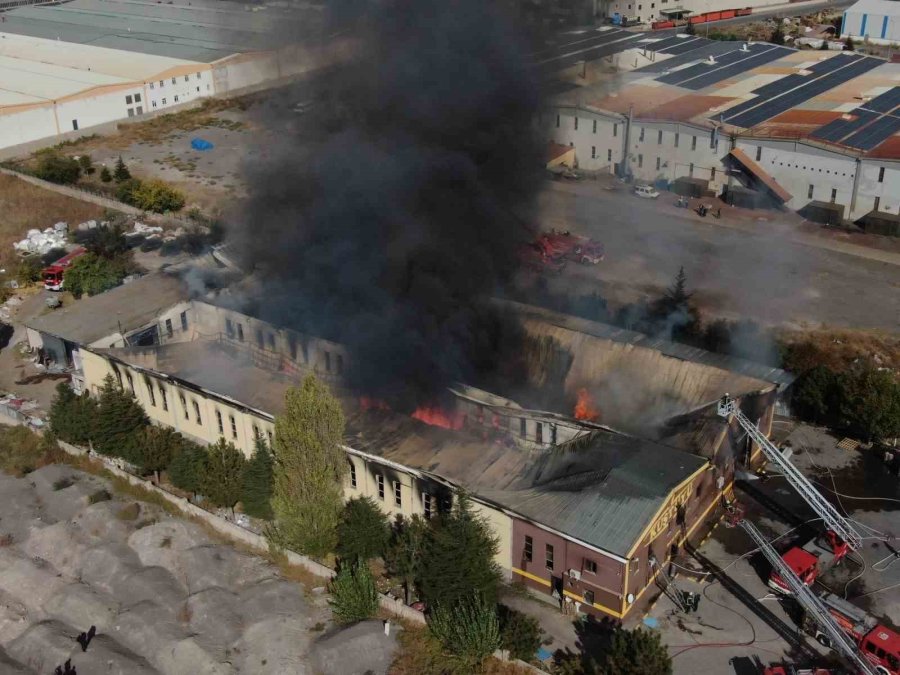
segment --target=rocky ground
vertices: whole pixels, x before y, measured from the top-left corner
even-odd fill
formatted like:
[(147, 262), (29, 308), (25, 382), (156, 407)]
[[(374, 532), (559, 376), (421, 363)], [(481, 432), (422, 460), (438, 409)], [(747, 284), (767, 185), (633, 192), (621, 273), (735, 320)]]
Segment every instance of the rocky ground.
[[(346, 631), (330, 629), (330, 612), (325, 594), (305, 591), (303, 585), (283, 578), (273, 564), (213, 540), (196, 524), (173, 517), (150, 504), (107, 497), (108, 486), (99, 478), (62, 465), (50, 465), (19, 478), (0, 475), (0, 673), (50, 673), (69, 659), (81, 675), (225, 674), (386, 673), (396, 645), (394, 637), (384, 638), (380, 622), (366, 622)], [(75, 638), (95, 625), (96, 636), (84, 652)]]

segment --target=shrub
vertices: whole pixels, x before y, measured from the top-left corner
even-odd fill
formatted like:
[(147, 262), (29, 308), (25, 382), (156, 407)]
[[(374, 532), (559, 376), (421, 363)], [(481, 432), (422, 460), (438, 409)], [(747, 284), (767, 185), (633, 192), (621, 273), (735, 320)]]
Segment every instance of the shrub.
[(79, 165), (81, 169), (85, 174), (90, 175), (94, 173), (95, 171), (93, 164), (92, 159), (89, 154), (84, 154), (79, 156), (77, 160)]
[(35, 255), (30, 255), (18, 260), (15, 269), (15, 276), (19, 284), (25, 285), (37, 282), (41, 280), (41, 273), (44, 266), (41, 256)]
[(78, 299), (83, 295), (93, 296), (106, 291), (119, 285), (127, 274), (127, 266), (123, 260), (103, 258), (92, 253), (87, 253), (77, 259), (64, 271), (64, 287)]
[(609, 647), (604, 653), (601, 661), (596, 669), (597, 675), (670, 675), (672, 671), (672, 663), (667, 648), (663, 645), (659, 634), (641, 629), (627, 630), (619, 628), (614, 633)]
[(528, 662), (533, 660), (541, 644), (541, 637), (542, 631), (538, 621), (533, 617), (501, 604), (498, 608), (498, 615), (501, 639), (501, 648), (509, 651), (512, 658), (519, 659)]
[(12, 427), (0, 426), (0, 470), (15, 475), (24, 475), (42, 466), (52, 463), (58, 458), (60, 451), (54, 442), (49, 438), (40, 436), (26, 427), (20, 426)]
[(81, 173), (81, 167), (78, 162), (72, 158), (63, 156), (52, 152), (48, 152), (41, 155), (35, 174), (38, 178), (59, 184), (74, 184), (79, 180)]
[(152, 179), (144, 181), (132, 178), (121, 182), (117, 190), (116, 195), (119, 200), (143, 210), (161, 213), (180, 210), (185, 205), (185, 198), (182, 192), (172, 187), (165, 182), (157, 179)]
[(429, 626), (431, 631), (444, 645), (446, 649), (456, 656), (474, 665), (479, 663), (494, 652), (500, 645), (500, 631), (496, 605), (476, 593), (449, 606), (435, 605), (429, 618)]
[(103, 166), (100, 172), (100, 180), (105, 183), (108, 183), (112, 181), (112, 174), (106, 166)]
[(375, 557), (383, 555), (390, 533), (387, 518), (371, 497), (351, 498), (345, 505), (337, 529), (338, 543), (336, 552), (343, 561), (367, 561)]
[(375, 615), (378, 607), (378, 596), (373, 577), (367, 565), (358, 561), (354, 565), (342, 564), (337, 574), (330, 584), (330, 589), (332, 597), (330, 601), (335, 619), (338, 623), (345, 624), (353, 623), (370, 618)]

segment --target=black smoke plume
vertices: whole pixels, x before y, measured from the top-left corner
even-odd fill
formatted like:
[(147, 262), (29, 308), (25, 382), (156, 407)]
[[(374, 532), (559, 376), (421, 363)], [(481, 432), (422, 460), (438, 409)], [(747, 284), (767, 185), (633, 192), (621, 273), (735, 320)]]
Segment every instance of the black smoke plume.
[(528, 66), (527, 52), (513, 23), (494, 4), (476, 0), (388, 0), (377, 4), (336, 5), (341, 29), (358, 40), (353, 57), (323, 78), (313, 91), (294, 94), (305, 113), (267, 121), (285, 130), (280, 143), (264, 162), (248, 168), (250, 194), (239, 225), (231, 233), (232, 243), (263, 282), (253, 311), (263, 319), (344, 344), (352, 355), (345, 372), (356, 391), (408, 406), (434, 396), (455, 380), (483, 383), (496, 373), (500, 352), (513, 348), (519, 334), (517, 325), (485, 302), (509, 280), (517, 268), (517, 246), (529, 238), (530, 217), (544, 151), (536, 135), (540, 98)]

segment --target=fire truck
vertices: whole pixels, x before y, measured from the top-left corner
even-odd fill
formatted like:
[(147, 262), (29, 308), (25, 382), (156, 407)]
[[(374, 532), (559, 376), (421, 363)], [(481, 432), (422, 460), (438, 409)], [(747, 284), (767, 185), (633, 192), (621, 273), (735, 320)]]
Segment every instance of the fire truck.
[(834, 671), (822, 668), (802, 668), (798, 669), (791, 665), (773, 665), (763, 670), (763, 675), (837, 675)]
[(72, 264), (72, 262), (86, 253), (86, 249), (82, 247), (78, 247), (73, 250), (44, 269), (42, 272), (43, 285), (46, 290), (59, 291), (63, 290), (65, 270)]
[[(783, 557), (784, 566), (788, 569), (807, 586), (811, 586), (821, 572), (831, 565), (837, 564), (851, 551), (857, 551), (862, 545), (862, 537), (850, 519), (840, 513), (738, 407), (735, 401), (726, 394), (718, 403), (718, 414), (728, 420), (736, 420), (740, 426), (759, 447), (771, 465), (775, 466), (810, 507), (823, 520), (826, 530), (817, 542), (802, 548), (795, 547), (786, 552)], [(784, 594), (792, 594), (791, 585), (787, 583), (774, 565), (773, 571), (768, 583), (771, 588)]]
[[(838, 538), (833, 531), (827, 530), (825, 534), (801, 546), (795, 546), (786, 551), (782, 556), (785, 562), (806, 585), (812, 585), (821, 574), (840, 563), (849, 551), (849, 546)], [(774, 569), (768, 581), (768, 586), (777, 592), (788, 595), (792, 592), (788, 586)]]
[(553, 230), (548, 233), (543, 233), (535, 242), (550, 258), (562, 258), (587, 265), (596, 265), (604, 259), (604, 248), (602, 244), (588, 237), (572, 234), (568, 231), (560, 232)]

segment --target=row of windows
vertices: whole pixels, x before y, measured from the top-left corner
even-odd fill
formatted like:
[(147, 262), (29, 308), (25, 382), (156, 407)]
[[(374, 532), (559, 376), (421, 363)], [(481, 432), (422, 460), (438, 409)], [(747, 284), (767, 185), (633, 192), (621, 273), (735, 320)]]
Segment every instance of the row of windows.
[[(436, 507), (435, 497), (426, 491), (421, 493), (423, 509), (423, 514), (426, 519), (430, 519), (434, 515)], [(394, 504), (397, 508), (402, 507), (403, 500), (402, 485), (399, 481), (392, 481), (392, 492)], [(385, 502), (386, 494), (385, 479), (384, 475), (379, 474), (375, 476), (379, 499)], [(350, 486), (354, 489), (358, 489), (358, 482), (356, 466), (351, 460), (349, 466)]]
[[(529, 562), (533, 562), (533, 537), (526, 535), (524, 539), (524, 545), (523, 556), (525, 561)], [(554, 547), (550, 544), (545, 544), (545, 567), (550, 571), (554, 571)], [(583, 561), (583, 570), (592, 574), (597, 574), (597, 565), (595, 561), (585, 558)]]
[[(885, 167), (879, 167), (877, 182), (884, 183)], [(759, 162), (762, 158), (762, 146), (756, 146), (756, 161)], [(807, 166), (803, 166), (787, 163), (788, 168), (802, 168), (803, 170), (807, 170)], [(833, 172), (829, 169), (824, 169), (825, 173), (830, 175)], [(770, 159), (770, 164), (774, 165), (775, 161), (774, 158)], [(847, 177), (847, 172), (841, 172), (842, 177)], [(784, 162), (779, 162), (778, 166), (785, 166)], [(818, 169), (819, 174), (823, 172), (822, 167)], [(837, 176), (839, 173), (836, 169), (833, 174)], [(851, 173), (849, 178), (854, 178), (855, 174)], [(812, 170), (815, 171), (817, 167), (808, 167)]]
[[(174, 332), (173, 323), (171, 319), (166, 319), (164, 324), (167, 337), (172, 339)], [(182, 331), (188, 331), (188, 322), (187, 311), (180, 312), (180, 322)]]
[[(344, 367), (343, 355), (339, 353), (333, 354), (328, 351), (323, 351), (326, 372), (342, 375)], [(269, 351), (276, 351), (275, 333), (265, 331), (261, 328), (257, 328), (255, 336), (257, 347)], [(297, 361), (298, 347), (302, 349), (303, 363), (309, 363), (307, 344), (297, 342), (296, 336), (288, 334), (288, 343), (291, 359)], [(225, 318), (225, 332), (228, 337), (243, 342), (245, 338), (242, 323)]]
[(126, 95), (125, 99), (126, 105), (132, 105), (132, 103), (140, 103), (142, 100), (140, 92), (133, 95)]
[[(164, 88), (165, 84), (165, 80), (159, 80), (159, 88)], [(149, 89), (155, 89), (155, 82), (149, 82)], [(171, 81), (172, 85), (177, 84), (177, 77), (172, 77)], [(184, 81), (187, 82), (190, 80), (189, 75), (184, 75)], [(201, 79), (201, 73), (197, 72), (196, 75), (196, 79)]]
[[(596, 134), (598, 126), (597, 120), (592, 120), (592, 133)], [(613, 123), (613, 136), (617, 138), (618, 132), (618, 123)], [(561, 117), (558, 113), (556, 116), (556, 128), (560, 128), (561, 122)], [(576, 116), (574, 119), (574, 129), (578, 131), (579, 125), (579, 118)]]

